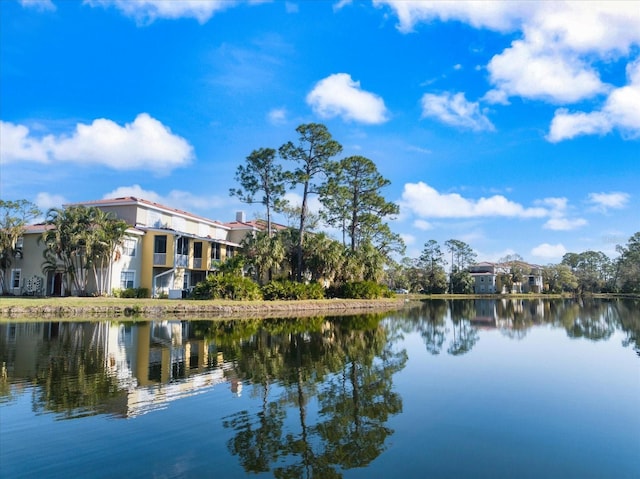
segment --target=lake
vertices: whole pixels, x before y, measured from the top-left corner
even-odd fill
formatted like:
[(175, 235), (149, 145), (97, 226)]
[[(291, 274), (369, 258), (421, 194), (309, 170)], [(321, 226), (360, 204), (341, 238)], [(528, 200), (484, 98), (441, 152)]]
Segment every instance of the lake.
[(118, 319), (96, 322), (5, 322), (0, 325), (0, 477), (162, 478), (183, 477), (369, 478), (404, 477), (429, 478), (640, 478), (640, 301), (623, 300), (482, 300), (433, 300), (392, 313), (331, 317), (200, 321), (174, 320), (129, 322)]

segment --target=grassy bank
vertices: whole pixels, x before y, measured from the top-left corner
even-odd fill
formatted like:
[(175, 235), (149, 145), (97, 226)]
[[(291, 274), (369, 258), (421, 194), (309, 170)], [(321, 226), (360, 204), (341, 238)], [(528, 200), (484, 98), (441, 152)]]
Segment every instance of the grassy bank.
[(0, 322), (6, 322), (18, 318), (39, 320), (43, 318), (69, 318), (73, 320), (112, 317), (121, 317), (147, 319), (171, 316), (195, 318), (208, 318), (288, 316), (311, 315), (320, 313), (335, 314), (356, 313), (370, 311), (378, 311), (399, 309), (406, 304), (407, 298), (401, 297), (393, 299), (365, 300), (351, 300), (339, 299), (292, 301), (241, 301), (219, 300), (202, 301), (188, 300), (108, 298), (107, 297), (91, 298), (68, 297), (63, 298), (0, 297)]

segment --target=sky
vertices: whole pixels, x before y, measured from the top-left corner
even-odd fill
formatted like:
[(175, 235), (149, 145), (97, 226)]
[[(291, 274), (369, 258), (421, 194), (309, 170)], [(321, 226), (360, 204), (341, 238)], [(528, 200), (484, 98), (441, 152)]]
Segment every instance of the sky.
[[(400, 214), (388, 225), (406, 241), (406, 256), (417, 258), (428, 240), (458, 239), (471, 245), (480, 260), (493, 261), (514, 253), (535, 264), (559, 263), (566, 252), (601, 251), (612, 257), (640, 227), (640, 1), (535, 2), (517, 1), (355, 1), (84, 0), (1, 0), (0, 5), (0, 198), (7, 200), (27, 199), (45, 210), (65, 204), (132, 195), (224, 222), (234, 220), (236, 211), (244, 210), (248, 218), (265, 217), (262, 206), (242, 204), (228, 192), (237, 186), (234, 172), (253, 150), (297, 141), (297, 125), (322, 122), (344, 149), (339, 158), (360, 154), (372, 160), (391, 183), (381, 194), (400, 205)], [(291, 203), (299, 199), (299, 190), (287, 193)]]

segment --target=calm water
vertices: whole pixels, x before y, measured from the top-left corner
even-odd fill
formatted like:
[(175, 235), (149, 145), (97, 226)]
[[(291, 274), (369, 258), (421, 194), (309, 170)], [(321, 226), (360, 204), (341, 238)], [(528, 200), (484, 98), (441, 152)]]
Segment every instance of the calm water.
[(481, 301), (430, 301), (419, 307), (383, 315), (235, 321), (189, 321), (61, 323), (7, 323), (0, 325), (0, 477), (97, 477), (181, 477), (374, 478), (397, 477), (442, 478), (640, 478), (640, 303), (627, 301)]

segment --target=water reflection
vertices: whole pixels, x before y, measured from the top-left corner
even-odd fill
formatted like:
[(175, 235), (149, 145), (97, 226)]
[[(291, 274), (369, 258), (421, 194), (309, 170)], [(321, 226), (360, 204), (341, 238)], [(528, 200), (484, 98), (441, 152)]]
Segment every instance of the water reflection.
[(577, 300), (569, 299), (547, 300), (546, 299), (520, 299), (434, 300), (425, 301), (421, 307), (409, 310), (395, 319), (403, 321), (403, 330), (407, 332), (415, 331), (421, 334), (428, 352), (436, 356), (444, 351), (452, 355), (459, 355), (469, 353), (479, 340), (479, 331), (496, 329), (507, 337), (518, 340), (523, 339), (532, 327), (543, 325), (565, 329), (569, 338), (583, 338), (594, 341), (605, 340), (611, 337), (618, 328), (626, 334), (623, 345), (634, 349), (640, 357), (640, 300), (602, 300), (590, 298)]
[[(15, 414), (48, 416), (60, 420), (73, 419), (80, 430), (85, 416), (106, 415), (112, 418), (141, 418), (135, 421), (109, 421), (119, 425), (150, 424), (144, 420), (159, 417), (173, 424), (172, 416), (157, 412), (188, 396), (216, 412), (214, 428), (223, 450), (215, 457), (225, 459), (231, 455), (247, 474), (267, 473), (276, 477), (342, 477), (348, 469), (374, 466), (390, 443), (404, 441), (398, 425), (413, 418), (402, 418), (419, 397), (437, 411), (440, 403), (433, 390), (420, 396), (427, 369), (422, 362), (408, 366), (407, 344), (422, 354), (422, 344), (433, 357), (423, 355), (442, 369), (450, 356), (469, 355), (490, 331), (497, 331), (507, 338), (520, 341), (535, 327), (560, 329), (573, 341), (604, 341), (614, 337), (640, 355), (640, 301), (559, 300), (480, 300), (472, 301), (430, 300), (417, 307), (389, 314), (293, 319), (198, 321), (4, 323), (0, 325), (0, 407)], [(217, 397), (234, 398), (229, 404), (206, 403), (213, 388)], [(483, 371), (472, 369), (468, 374), (470, 385)], [(518, 376), (503, 372), (507, 384), (513, 384)], [(417, 342), (405, 343), (405, 335), (418, 333)], [(27, 402), (31, 411), (14, 406)], [(526, 381), (535, 381), (536, 375), (530, 373)], [(553, 386), (542, 397), (555, 394)], [(201, 442), (210, 433), (204, 427)], [(458, 389), (451, 397), (461, 397)], [(456, 417), (465, 412), (457, 409)]]

